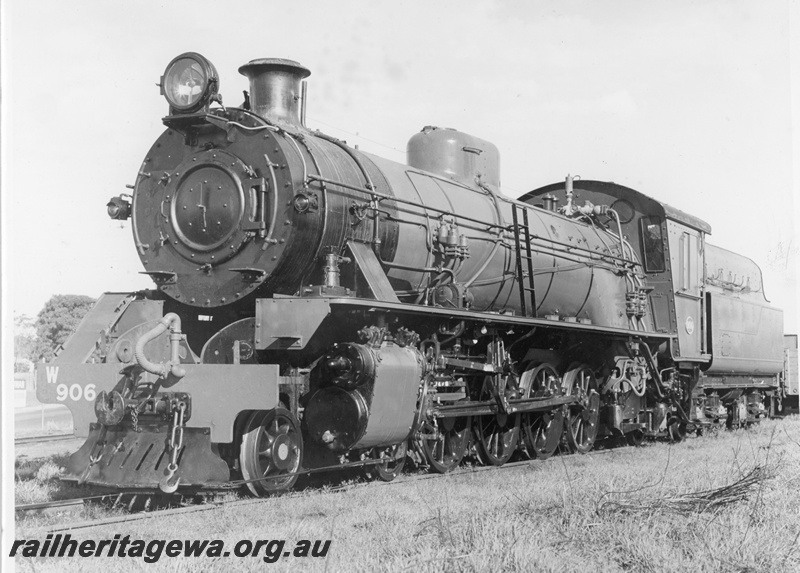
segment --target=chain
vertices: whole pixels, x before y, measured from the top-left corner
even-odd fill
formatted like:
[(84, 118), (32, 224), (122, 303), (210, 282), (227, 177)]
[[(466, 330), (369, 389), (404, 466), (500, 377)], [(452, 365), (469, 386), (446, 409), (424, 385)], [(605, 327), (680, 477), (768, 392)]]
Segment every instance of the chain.
[(168, 469), (174, 472), (177, 468), (177, 457), (180, 450), (183, 446), (184, 428), (185, 404), (181, 403), (178, 410), (174, 411), (172, 428), (169, 442), (170, 454), (170, 462)]
[(173, 421), (167, 447), (170, 452), (170, 461), (166, 469), (164, 477), (159, 483), (159, 489), (166, 493), (174, 493), (180, 484), (181, 478), (175, 476), (178, 469), (177, 461), (178, 455), (183, 446), (185, 415), (186, 404), (181, 402), (177, 410), (173, 410)]
[(138, 426), (138, 410), (136, 407), (132, 407), (134, 408), (131, 408), (131, 412), (132, 428), (133, 432), (140, 432), (140, 430)]

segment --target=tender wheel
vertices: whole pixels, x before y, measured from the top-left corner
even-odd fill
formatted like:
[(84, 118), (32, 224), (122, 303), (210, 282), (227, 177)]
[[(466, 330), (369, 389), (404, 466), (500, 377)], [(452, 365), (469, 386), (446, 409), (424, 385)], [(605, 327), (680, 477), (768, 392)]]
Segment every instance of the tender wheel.
[[(521, 415), (521, 425), (523, 441), (529, 456), (544, 459), (551, 457), (557, 450), (564, 427), (564, 417), (562, 407), (549, 412), (536, 412)], [(525, 398), (558, 396), (563, 393), (560, 379), (554, 367), (548, 364), (543, 364), (524, 373), (522, 382)]]
[(265, 495), (289, 489), (294, 485), (298, 476), (294, 475), (301, 467), (303, 445), (299, 424), (294, 416), (285, 408), (276, 408), (268, 411), (259, 411), (252, 414), (245, 425), (242, 436), (239, 460), (242, 474), (245, 480), (252, 480), (264, 477), (272, 477), (276, 478), (245, 484), (252, 494), (258, 496)]
[(742, 428), (747, 426), (747, 410), (746, 403), (743, 398), (740, 398), (727, 407), (728, 414), (726, 420), (726, 429), (735, 429)]
[(377, 465), (368, 466), (366, 470), (368, 477), (375, 478), (388, 482), (394, 480), (402, 471), (405, 465), (407, 450), (407, 441), (401, 443), (387, 448), (376, 448), (372, 451), (376, 458), (385, 457), (387, 461), (381, 464)]
[[(509, 460), (518, 446), (520, 423), (520, 416), (516, 414), (511, 415), (497, 412), (497, 414), (477, 417), (474, 427), (476, 442), (476, 450), (479, 461), (484, 465), (501, 466)], [(491, 398), (491, 390), (492, 378), (487, 376), (482, 389), (480, 399), (487, 400)]]
[(431, 470), (438, 473), (446, 473), (457, 467), (463, 458), (469, 441), (469, 429), (471, 421), (470, 417), (459, 417), (455, 418), (439, 418), (432, 424), (427, 422), (421, 431), (425, 434), (434, 434), (438, 430), (439, 439), (435, 438), (422, 438), (422, 444), (423, 452)]
[(600, 397), (598, 391), (598, 384), (591, 368), (586, 365), (580, 365), (571, 368), (564, 376), (564, 384), (568, 395), (577, 396), (577, 402), (570, 405), (567, 414), (566, 430), (567, 440), (572, 450), (579, 453), (586, 453), (592, 449), (598, 432), (599, 422)]

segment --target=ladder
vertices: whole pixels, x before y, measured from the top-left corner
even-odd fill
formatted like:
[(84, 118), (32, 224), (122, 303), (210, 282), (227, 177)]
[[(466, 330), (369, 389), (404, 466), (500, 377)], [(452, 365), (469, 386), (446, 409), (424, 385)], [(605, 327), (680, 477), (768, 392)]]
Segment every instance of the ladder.
[[(536, 317), (537, 309), (534, 283), (532, 251), (527, 209), (512, 202), (513, 232), (515, 244), (516, 266), (516, 278), (519, 290), (521, 315), (526, 316)], [(526, 292), (530, 294), (530, 306), (527, 302)], [(520, 223), (518, 211), (522, 213), (522, 226)], [(527, 269), (522, 266), (525, 259)], [(525, 270), (527, 270), (527, 281), (526, 277)]]

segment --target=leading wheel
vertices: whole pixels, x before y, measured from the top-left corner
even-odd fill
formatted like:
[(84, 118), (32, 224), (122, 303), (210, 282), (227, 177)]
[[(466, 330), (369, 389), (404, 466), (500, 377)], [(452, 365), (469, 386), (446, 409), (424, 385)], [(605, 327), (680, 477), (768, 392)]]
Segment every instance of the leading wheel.
[(569, 406), (567, 416), (566, 430), (567, 440), (572, 450), (579, 453), (586, 453), (592, 449), (598, 432), (599, 423), (600, 397), (598, 391), (598, 383), (591, 368), (587, 365), (575, 365), (564, 375), (564, 383), (567, 394), (577, 397), (577, 401)]
[(242, 475), (245, 480), (260, 480), (246, 483), (247, 487), (253, 495), (260, 496), (286, 490), (292, 487), (297, 479), (296, 473), (300, 469), (303, 446), (299, 425), (295, 417), (287, 410), (282, 407), (267, 411), (259, 411), (252, 414), (247, 421), (243, 431), (239, 458)]
[[(500, 466), (507, 462), (517, 448), (520, 428), (520, 416), (516, 414), (506, 414), (499, 411), (495, 414), (485, 415), (477, 417), (474, 428), (478, 460), (484, 465)], [(479, 400), (488, 400), (492, 397), (491, 385), (494, 380), (490, 377), (486, 377)]]
[(373, 478), (377, 478), (383, 481), (389, 482), (395, 479), (402, 471), (405, 465), (407, 450), (407, 442), (405, 441), (387, 448), (374, 448), (373, 453), (376, 459), (385, 459), (386, 461), (378, 465), (367, 466), (366, 472), (368, 477)]
[(424, 435), (421, 441), (423, 452), (431, 470), (438, 473), (446, 473), (458, 466), (464, 456), (469, 440), (470, 417), (457, 417), (455, 418), (439, 418), (432, 422), (426, 422), (421, 430)]

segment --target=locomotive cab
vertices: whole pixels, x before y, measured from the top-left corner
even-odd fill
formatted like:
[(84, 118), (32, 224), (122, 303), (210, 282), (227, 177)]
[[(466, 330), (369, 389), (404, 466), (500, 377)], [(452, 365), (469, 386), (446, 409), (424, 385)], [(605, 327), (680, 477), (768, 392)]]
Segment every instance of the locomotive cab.
[[(660, 356), (664, 364), (674, 364), (675, 372), (689, 381), (695, 395), (691, 413), (696, 421), (735, 424), (751, 422), (775, 410), (780, 400), (778, 376), (782, 369), (781, 343), (782, 329), (782, 311), (769, 305), (764, 293), (761, 271), (752, 260), (706, 243), (711, 227), (701, 220), (621, 185), (592, 181), (580, 181), (574, 194), (590, 203), (606, 203), (619, 212), (622, 232), (639, 254), (650, 290), (648, 298), (655, 330), (669, 334), (671, 340)], [(533, 203), (564, 200), (568, 188), (563, 185), (551, 185), (528, 193), (520, 199)]]

